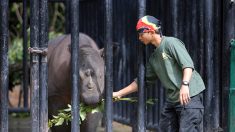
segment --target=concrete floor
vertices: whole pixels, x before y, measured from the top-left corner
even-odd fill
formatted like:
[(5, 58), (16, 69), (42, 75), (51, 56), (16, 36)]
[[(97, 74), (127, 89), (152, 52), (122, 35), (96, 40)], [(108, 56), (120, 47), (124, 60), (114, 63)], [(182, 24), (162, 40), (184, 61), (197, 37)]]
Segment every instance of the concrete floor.
[[(25, 118), (17, 118), (10, 116), (9, 117), (9, 132), (31, 132), (31, 126), (30, 119), (29, 117)], [(117, 122), (113, 122), (113, 132), (130, 132), (132, 131), (131, 127), (121, 124)], [(97, 128), (97, 132), (105, 132), (105, 128), (104, 128), (100, 126)]]

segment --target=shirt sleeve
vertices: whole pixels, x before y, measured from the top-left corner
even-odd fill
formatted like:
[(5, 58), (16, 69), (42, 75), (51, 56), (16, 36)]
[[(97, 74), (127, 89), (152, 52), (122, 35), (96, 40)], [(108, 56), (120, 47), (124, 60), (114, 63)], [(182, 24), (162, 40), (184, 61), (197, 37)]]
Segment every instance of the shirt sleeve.
[(175, 41), (169, 41), (168, 44), (168, 50), (169, 54), (173, 57), (182, 69), (187, 68), (192, 68), (194, 71), (194, 64), (182, 41), (181, 41), (177, 39), (173, 40)]

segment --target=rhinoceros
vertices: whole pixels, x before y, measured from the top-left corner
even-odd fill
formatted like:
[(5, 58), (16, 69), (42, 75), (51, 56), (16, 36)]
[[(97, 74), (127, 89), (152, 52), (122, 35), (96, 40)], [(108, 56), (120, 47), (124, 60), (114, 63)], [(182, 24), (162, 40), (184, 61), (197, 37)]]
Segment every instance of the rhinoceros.
[[(59, 110), (67, 107), (67, 104), (71, 104), (71, 54), (70, 50), (71, 40), (71, 35), (63, 35), (49, 41), (48, 52), (48, 99), (49, 119), (53, 115), (57, 114)], [(102, 56), (103, 54), (103, 50), (98, 48), (97, 44), (88, 36), (86, 34), (80, 33), (79, 36), (79, 70), (80, 84), (79, 82), (80, 90), (80, 101), (88, 105), (96, 105), (102, 99), (102, 95), (104, 91), (104, 60)], [(92, 114), (90, 113), (86, 118), (86, 120), (81, 123), (80, 130), (82, 132), (95, 132), (100, 118), (102, 117), (101, 113), (96, 113)], [(53, 132), (70, 132), (70, 125), (62, 125), (64, 126), (52, 127), (51, 130)]]

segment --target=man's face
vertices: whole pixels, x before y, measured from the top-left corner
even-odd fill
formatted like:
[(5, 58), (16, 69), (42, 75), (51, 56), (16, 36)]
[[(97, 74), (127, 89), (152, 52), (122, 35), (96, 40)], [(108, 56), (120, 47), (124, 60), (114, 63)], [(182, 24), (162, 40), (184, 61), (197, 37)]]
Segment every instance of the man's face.
[(146, 45), (149, 45), (147, 44), (151, 43), (152, 37), (150, 32), (147, 32), (143, 33), (138, 33), (138, 37), (141, 42)]

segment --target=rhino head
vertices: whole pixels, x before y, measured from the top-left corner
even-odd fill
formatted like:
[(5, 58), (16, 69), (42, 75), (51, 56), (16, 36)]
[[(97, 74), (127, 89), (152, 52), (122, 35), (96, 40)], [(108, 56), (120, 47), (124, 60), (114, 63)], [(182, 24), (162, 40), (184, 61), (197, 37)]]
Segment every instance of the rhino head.
[(79, 58), (79, 66), (80, 86), (81, 91), (80, 89), (81, 95), (80, 93), (80, 98), (82, 102), (88, 105), (94, 105), (98, 103), (102, 98), (102, 97), (104, 90), (104, 70), (104, 60), (102, 56), (102, 54), (103, 50), (98, 51), (89, 47), (80, 47)]

